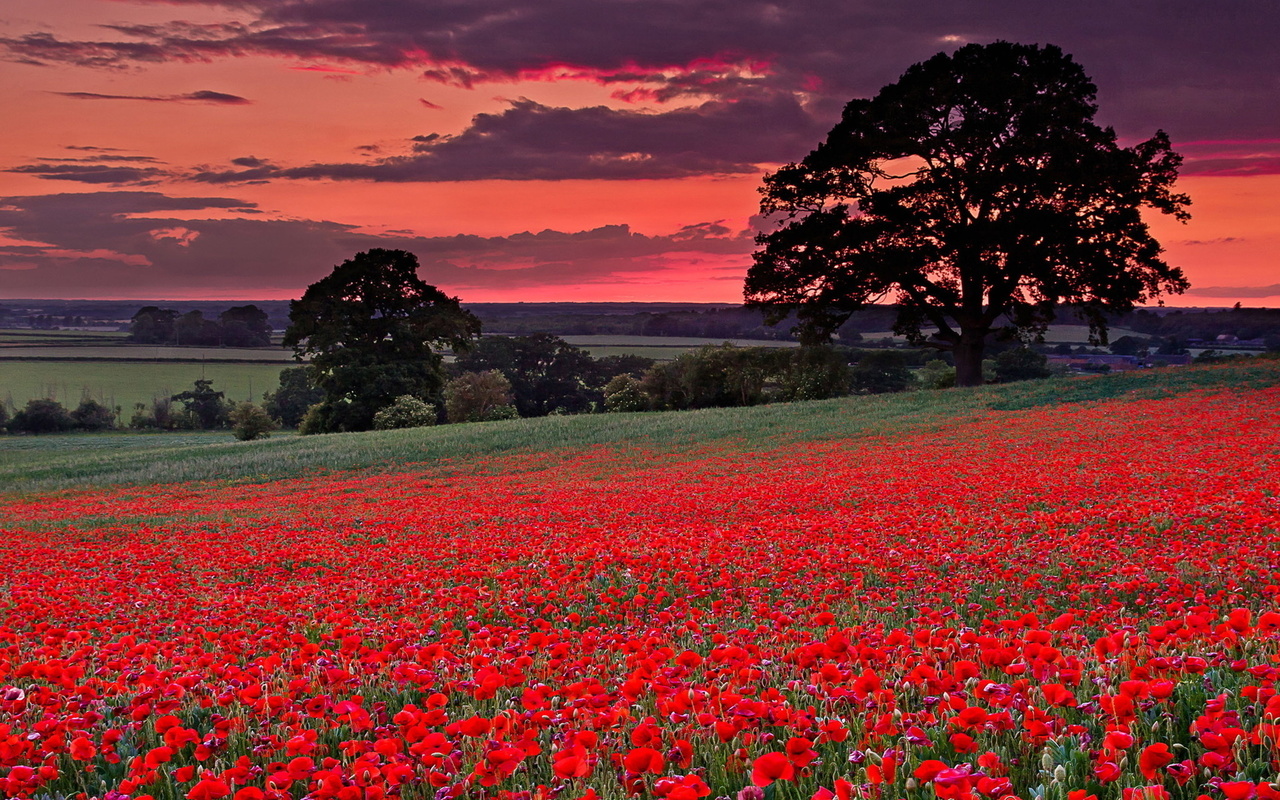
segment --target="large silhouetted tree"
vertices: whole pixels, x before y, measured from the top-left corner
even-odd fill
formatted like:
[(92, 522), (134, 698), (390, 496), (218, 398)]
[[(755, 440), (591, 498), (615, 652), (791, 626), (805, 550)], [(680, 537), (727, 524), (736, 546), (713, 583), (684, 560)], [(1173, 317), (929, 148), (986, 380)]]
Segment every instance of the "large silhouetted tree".
[(803, 339), (820, 342), (862, 305), (887, 298), (900, 306), (894, 330), (915, 341), (953, 352), (959, 385), (981, 383), (984, 345), (993, 334), (1032, 336), (1042, 333), (1060, 303), (1076, 305), (1100, 341), (1106, 342), (1105, 312), (1123, 312), (1164, 292), (1182, 292), (1188, 285), (1179, 269), (1168, 266), (1139, 212), (1145, 206), (1184, 220), (1189, 197), (1171, 192), (1181, 160), (1162, 131), (1134, 147), (1120, 148), (1113, 131), (1094, 123), (1096, 89), (1079, 65), (1057, 47), (1000, 43), (968, 46), (913, 66), (873, 98), (852, 100), (828, 138), (799, 163), (788, 165), (764, 179), (762, 212), (782, 216), (779, 229), (758, 237), (759, 248), (744, 287), (749, 304), (764, 307), (772, 323), (796, 312)]
[(302, 298), (290, 303), (290, 324), (284, 339), (285, 346), (293, 347), (297, 358), (311, 358), (316, 384), (326, 393), (323, 401), (310, 413), (306, 427), (309, 432), (357, 431), (371, 429), (374, 414), (405, 394), (433, 402), (444, 384), (440, 347), (465, 348), (480, 332), (479, 320), (434, 286), (426, 284), (417, 276), (418, 260), (412, 253), (400, 250), (371, 249), (341, 263), (330, 275), (309, 286)]

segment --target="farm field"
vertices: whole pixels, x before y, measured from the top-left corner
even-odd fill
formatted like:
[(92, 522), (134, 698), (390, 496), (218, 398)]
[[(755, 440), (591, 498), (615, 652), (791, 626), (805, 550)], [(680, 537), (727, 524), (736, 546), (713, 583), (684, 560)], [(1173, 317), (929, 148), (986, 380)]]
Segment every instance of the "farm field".
[(560, 337), (571, 344), (584, 348), (598, 346), (629, 347), (663, 347), (683, 349), (691, 349), (706, 345), (719, 345), (727, 342), (738, 347), (798, 347), (798, 342), (789, 341), (730, 338), (726, 339), (668, 336), (584, 335), (566, 335)]
[[(1049, 327), (1045, 333), (1045, 342), (1051, 344), (1089, 345), (1089, 329), (1087, 325), (1056, 324)], [(906, 342), (905, 337), (897, 336), (890, 330), (867, 332), (862, 334), (864, 341), (877, 341), (883, 339), (893, 339), (901, 344)], [(1109, 341), (1114, 341), (1124, 336), (1133, 336), (1146, 339), (1150, 336), (1128, 329), (1111, 326), (1108, 330)], [(936, 329), (930, 328), (925, 331)]]
[[(1280, 368), (1273, 362), (719, 412), (607, 415), (214, 445), (189, 440), (158, 460), (159, 478), (139, 483), (127, 436), (69, 489), (53, 477), (69, 437), (49, 437), (13, 467), (0, 517), (5, 593), (0, 605), (0, 789), (8, 797), (217, 798), (672, 798), (1025, 798), (1122, 800), (1274, 798), (1280, 704), (1274, 685), (1280, 661)], [(203, 458), (221, 480), (192, 481)], [(368, 449), (345, 466), (340, 453)]]
[(127, 333), (118, 331), (35, 330), (21, 329), (0, 329), (0, 346), (19, 345), (61, 345), (82, 343), (89, 344), (123, 343)]
[(126, 344), (116, 344), (62, 345), (37, 345), (7, 344), (0, 347), (0, 360), (34, 359), (49, 360), (74, 359), (86, 360), (90, 359), (128, 361), (242, 361), (276, 363), (293, 363), (293, 351), (281, 349), (255, 348), (182, 347)]
[(49, 397), (74, 406), (86, 395), (110, 406), (121, 406), (126, 423), (136, 403), (149, 404), (154, 397), (171, 395), (189, 389), (196, 379), (203, 377), (212, 380), (214, 389), (225, 392), (228, 399), (261, 401), (263, 393), (277, 389), (280, 371), (292, 364), (275, 362), (229, 363), (189, 361), (33, 360), (0, 360), (0, 402), (8, 401), (11, 406), (22, 407), (28, 399)]
[(661, 361), (673, 360), (681, 354), (705, 345), (720, 345), (726, 342), (741, 347), (797, 347), (798, 343), (789, 341), (647, 336), (603, 335), (568, 335), (561, 337), (571, 344), (586, 350), (594, 358), (629, 355), (639, 356)]

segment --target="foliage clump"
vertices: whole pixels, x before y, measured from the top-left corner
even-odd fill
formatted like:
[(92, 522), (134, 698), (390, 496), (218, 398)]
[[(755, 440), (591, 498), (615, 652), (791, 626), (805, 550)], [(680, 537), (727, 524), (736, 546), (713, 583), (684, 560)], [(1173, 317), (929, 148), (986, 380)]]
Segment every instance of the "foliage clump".
[(80, 403), (70, 414), (75, 428), (81, 430), (89, 432), (95, 432), (115, 429), (117, 422), (117, 415), (114, 410), (91, 398), (85, 398)]
[(631, 374), (620, 374), (611, 379), (604, 389), (604, 405), (606, 410), (610, 412), (633, 412), (646, 411), (650, 409), (650, 403), (649, 396), (645, 393), (642, 382)]
[(850, 371), (850, 384), (852, 392), (856, 394), (876, 394), (901, 392), (913, 387), (915, 379), (910, 370), (905, 356), (901, 351), (893, 350), (866, 351)]
[(446, 417), (450, 423), (483, 422), (518, 418), (520, 414), (512, 402), (511, 384), (503, 374), (495, 369), (482, 372), (466, 372), (450, 381), (444, 388), (444, 398)]
[(279, 425), (264, 409), (253, 403), (245, 401), (238, 404), (230, 411), (229, 418), (234, 436), (240, 441), (251, 441), (261, 438), (268, 438), (272, 432), (278, 429)]
[(994, 359), (994, 371), (995, 381), (1001, 383), (1038, 379), (1050, 377), (1052, 373), (1045, 355), (1026, 347), (1015, 347), (997, 354)]
[(282, 369), (279, 375), (279, 384), (277, 389), (264, 395), (263, 409), (272, 417), (286, 427), (295, 428), (300, 425), (309, 408), (324, 400), (324, 392), (315, 384), (314, 367), (307, 365)]
[(431, 426), (436, 424), (438, 414), (435, 406), (411, 395), (401, 395), (391, 404), (375, 413), (372, 427), (376, 430), (387, 430)]
[(66, 432), (75, 428), (75, 422), (70, 413), (58, 401), (48, 398), (29, 400), (24, 408), (15, 413), (8, 426), (13, 432), (40, 434)]

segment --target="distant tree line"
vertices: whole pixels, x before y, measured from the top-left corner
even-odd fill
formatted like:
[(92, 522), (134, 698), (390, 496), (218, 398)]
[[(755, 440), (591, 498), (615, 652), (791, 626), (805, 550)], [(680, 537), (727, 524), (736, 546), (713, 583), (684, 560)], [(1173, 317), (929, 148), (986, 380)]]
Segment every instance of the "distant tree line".
[(195, 380), (193, 387), (177, 394), (154, 398), (150, 404), (138, 403), (127, 425), (123, 424), (119, 407), (112, 408), (86, 396), (75, 409), (68, 409), (52, 398), (30, 399), (24, 407), (11, 414), (4, 404), (0, 404), (0, 431), (19, 434), (39, 434), (81, 432), (100, 432), (127, 428), (137, 431), (214, 430), (229, 428), (240, 439), (252, 439), (268, 435), (280, 425), (263, 410), (249, 401), (237, 404), (226, 400), (225, 393), (214, 389), (210, 380)]
[[(686, 337), (695, 338), (797, 341), (792, 329), (797, 320), (790, 318), (776, 325), (766, 324), (762, 310), (742, 306), (704, 309), (678, 309), (669, 311), (624, 313), (589, 313), (573, 312), (517, 314), (503, 306), (488, 311), (483, 304), (476, 307), (476, 313), (487, 329), (515, 335), (546, 333), (562, 336), (599, 335)], [(858, 312), (836, 331), (836, 339), (845, 343), (859, 341), (864, 333), (890, 331), (897, 312), (893, 306), (872, 306)]]
[(1236, 308), (1210, 311), (1190, 310), (1173, 310), (1160, 313), (1141, 309), (1117, 319), (1114, 324), (1153, 337), (1176, 340), (1180, 342), (1195, 341), (1213, 342), (1220, 336), (1233, 337), (1238, 340), (1261, 342), (1269, 350), (1280, 350), (1280, 309), (1242, 308), (1238, 303)]
[(188, 346), (263, 347), (271, 345), (272, 327), (265, 312), (254, 305), (231, 307), (220, 313), (216, 320), (205, 319), (201, 311), (196, 310), (181, 314), (175, 310), (149, 306), (143, 307), (132, 316), (128, 339), (131, 343)]
[(91, 323), (85, 317), (77, 315), (70, 315), (58, 316), (46, 314), (28, 316), (27, 321), (30, 328), (37, 330), (56, 330), (61, 328), (82, 327)]

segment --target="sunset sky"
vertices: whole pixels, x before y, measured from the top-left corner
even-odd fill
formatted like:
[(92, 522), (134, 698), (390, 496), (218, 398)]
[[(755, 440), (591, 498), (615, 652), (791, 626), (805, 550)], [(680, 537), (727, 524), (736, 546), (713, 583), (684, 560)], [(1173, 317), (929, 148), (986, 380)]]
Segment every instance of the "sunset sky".
[(760, 177), (778, 165), (803, 158), (835, 123), (846, 100), (872, 95), (911, 64), (969, 42), (1052, 43), (1073, 54), (1098, 86), (1099, 118), (1129, 146), (1164, 128), (1186, 160), (1178, 187), (1193, 198), (1189, 225), (1154, 214), (1151, 227), (1194, 287), (1170, 305), (1280, 306), (1280, 12), (1275, 0), (1044, 2), (1025, 0), (816, 1), (681, 0), (4, 0), (0, 7), (0, 298), (290, 299), (353, 253), (371, 247), (408, 248), (422, 260), (424, 279), (467, 301), (739, 301), (756, 231)]

